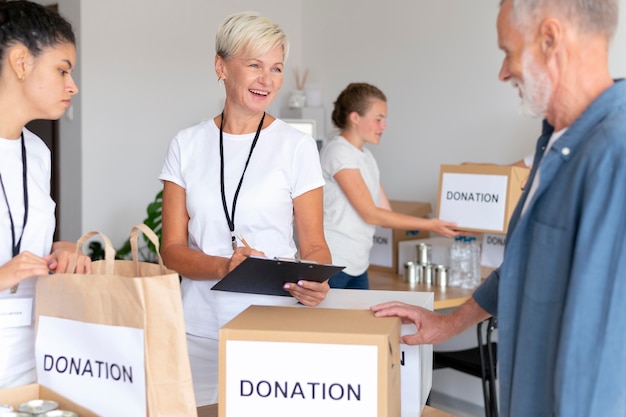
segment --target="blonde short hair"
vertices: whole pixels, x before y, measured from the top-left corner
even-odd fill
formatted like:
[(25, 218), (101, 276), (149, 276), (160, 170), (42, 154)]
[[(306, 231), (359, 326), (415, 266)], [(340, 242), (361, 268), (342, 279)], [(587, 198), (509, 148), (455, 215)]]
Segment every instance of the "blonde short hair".
[(264, 55), (276, 47), (282, 47), (283, 51), (283, 60), (286, 61), (289, 50), (289, 43), (285, 32), (276, 24), (268, 18), (263, 16), (256, 12), (240, 12), (229, 16), (223, 22), (218, 29), (215, 42), (216, 54), (225, 60), (238, 55), (248, 58)]

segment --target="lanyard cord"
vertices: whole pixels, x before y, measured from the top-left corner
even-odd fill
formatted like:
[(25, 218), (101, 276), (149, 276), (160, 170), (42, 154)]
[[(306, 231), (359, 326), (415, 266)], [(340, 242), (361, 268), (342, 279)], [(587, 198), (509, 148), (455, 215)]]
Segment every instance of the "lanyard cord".
[[(2, 175), (0, 173), (0, 185), (2, 189), (8, 212), (11, 225), (12, 247), (12, 257), (17, 256), (20, 252), (21, 244), (28, 217), (28, 211), (29, 207), (28, 200), (27, 169), (27, 162), (25, 144), (23, 132), (21, 135), (22, 165), (23, 192), (24, 206), (24, 216), (22, 228), (19, 239), (16, 242), (15, 225), (10, 206), (8, 197), (4, 183), (2, 179)], [(17, 291), (18, 285), (11, 288), (11, 293), (15, 293)]]
[(224, 166), (223, 132), (224, 113), (222, 112), (220, 123), (220, 160), (221, 164), (220, 168), (221, 182), (221, 194), (224, 211), (231, 235), (233, 251), (237, 248), (235, 233), (235, 210), (238, 197), (242, 184), (250, 159), (259, 137), (264, 122), (265, 112), (264, 112), (258, 127), (254, 138), (240, 179), (233, 198), (231, 213), (229, 216), (226, 200), (225, 189)]

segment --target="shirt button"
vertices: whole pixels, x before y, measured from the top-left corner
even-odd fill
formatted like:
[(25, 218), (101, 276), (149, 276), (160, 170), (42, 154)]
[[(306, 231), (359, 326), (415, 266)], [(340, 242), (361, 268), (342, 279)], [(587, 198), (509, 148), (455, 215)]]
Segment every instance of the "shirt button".
[(570, 148), (564, 147), (566, 148), (563, 148), (561, 152), (562, 154), (562, 155), (566, 156), (570, 154)]

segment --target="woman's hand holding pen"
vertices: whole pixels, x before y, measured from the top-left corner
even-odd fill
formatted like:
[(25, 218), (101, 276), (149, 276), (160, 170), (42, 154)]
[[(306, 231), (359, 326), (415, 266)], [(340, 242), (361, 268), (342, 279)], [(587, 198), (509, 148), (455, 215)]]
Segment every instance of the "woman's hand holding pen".
[(238, 246), (233, 254), (230, 259), (228, 266), (228, 272), (232, 271), (236, 267), (244, 261), (247, 257), (252, 256), (265, 257), (264, 252), (259, 251), (249, 247), (250, 246)]

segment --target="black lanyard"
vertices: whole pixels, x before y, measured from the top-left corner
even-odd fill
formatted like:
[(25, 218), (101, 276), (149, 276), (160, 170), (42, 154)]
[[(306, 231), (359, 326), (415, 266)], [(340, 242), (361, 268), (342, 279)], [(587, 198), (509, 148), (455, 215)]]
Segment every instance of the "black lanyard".
[(220, 127), (220, 158), (221, 164), (220, 168), (221, 178), (221, 193), (224, 211), (231, 235), (233, 251), (236, 250), (237, 246), (235, 234), (235, 212), (236, 204), (246, 170), (260, 134), (264, 122), (265, 112), (264, 112), (260, 122), (255, 136), (252, 143), (249, 154), (236, 190), (233, 199), (231, 214), (229, 215), (226, 201), (225, 190), (224, 167), (223, 133), (224, 112), (221, 116)]
[[(2, 179), (2, 175), (0, 173), (0, 185), (2, 189), (8, 212), (11, 225), (12, 247), (12, 257), (17, 256), (20, 252), (21, 244), (28, 217), (28, 210), (29, 206), (28, 201), (27, 168), (27, 163), (25, 143), (24, 137), (22, 132), (21, 137), (22, 162), (23, 168), (22, 173), (23, 185), (24, 215), (23, 224), (19, 239), (16, 240), (15, 226), (9, 202), (4, 183)], [(11, 293), (15, 293), (18, 287), (17, 285), (11, 288)]]

